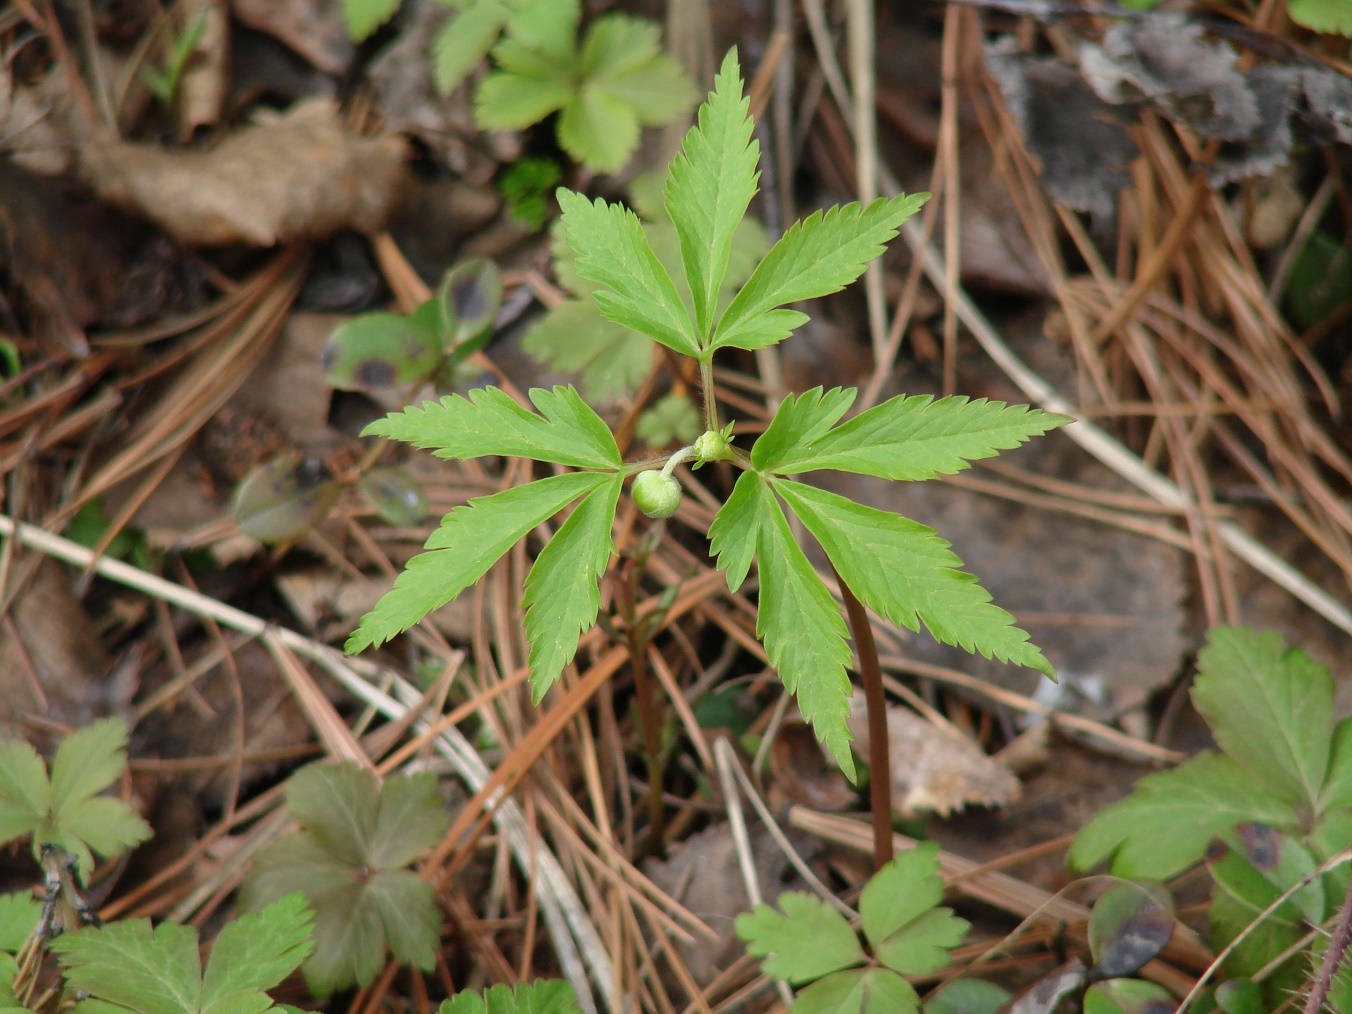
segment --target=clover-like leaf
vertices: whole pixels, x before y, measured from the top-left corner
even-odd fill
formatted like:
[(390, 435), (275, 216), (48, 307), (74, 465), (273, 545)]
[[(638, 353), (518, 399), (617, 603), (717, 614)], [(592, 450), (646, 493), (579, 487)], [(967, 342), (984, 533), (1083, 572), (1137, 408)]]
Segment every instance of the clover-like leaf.
[(563, 980), (540, 980), (535, 982), (519, 984), (514, 987), (503, 984), (492, 986), (481, 995), (472, 991), (461, 991), (442, 1003), (439, 1014), (579, 1014), (580, 1010), (571, 986)]
[(111, 1014), (258, 1014), (276, 1009), (264, 991), (277, 985), (301, 963), (313, 947), (310, 937), (312, 913), (302, 894), (292, 892), (258, 912), (235, 919), (219, 933), (203, 974), (198, 955), (197, 931), (191, 927), (165, 922), (152, 930), (149, 919), (124, 920), (97, 928), (85, 928), (56, 937), (49, 945), (64, 965), (67, 987), (89, 995), (79, 1008)]
[(373, 773), (350, 762), (339, 764), (314, 764), (301, 769), (287, 783), (287, 807), (301, 827), (262, 852), (246, 877), (240, 900), (245, 909), (257, 909), (292, 891), (301, 891), (314, 909), (315, 950), (302, 969), (312, 990), (322, 996), (349, 984), (368, 985), (383, 966), (388, 954), (425, 970), (433, 967), (439, 938), (440, 919), (432, 886), (405, 868), (414, 857), (440, 840), (450, 823), (432, 775), (393, 776), (379, 787)]
[(0, 843), (31, 834), (33, 855), (37, 858), (43, 844), (55, 844), (76, 856), (79, 878), (87, 878), (93, 865), (91, 852), (106, 857), (115, 856), (150, 837), (150, 827), (121, 800), (99, 795), (121, 776), (126, 764), (127, 725), (120, 718), (105, 718), (67, 736), (56, 749), (50, 775), (32, 745), (20, 740), (0, 740)]
[(746, 943), (749, 954), (765, 958), (761, 968), (766, 974), (793, 983), (809, 982), (833, 972), (863, 964), (866, 959), (856, 934), (840, 913), (818, 898), (804, 892), (787, 892), (779, 897), (780, 912), (766, 905), (738, 916), (735, 925), (736, 934)]
[(920, 1010), (919, 999), (913, 987), (896, 973), (884, 968), (866, 968), (841, 971), (825, 977), (799, 991), (791, 1008), (792, 1014), (913, 1014)]
[(969, 929), (969, 923), (955, 916), (949, 909), (936, 907), (942, 896), (942, 879), (939, 874), (938, 847), (935, 843), (922, 843), (895, 858), (872, 877), (860, 897), (860, 913), (862, 925), (877, 958), (894, 971), (906, 975), (928, 975), (949, 964), (948, 950), (958, 945)]

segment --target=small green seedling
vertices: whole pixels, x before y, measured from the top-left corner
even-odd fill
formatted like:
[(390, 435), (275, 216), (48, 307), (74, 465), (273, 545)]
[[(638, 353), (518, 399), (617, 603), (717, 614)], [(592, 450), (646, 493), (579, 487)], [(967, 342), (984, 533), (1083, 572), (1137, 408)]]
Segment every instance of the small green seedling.
[(152, 929), (149, 919), (125, 920), (98, 928), (85, 928), (56, 937), (49, 946), (62, 963), (68, 989), (87, 996), (74, 1009), (92, 1014), (257, 1014), (298, 1012), (292, 1007), (273, 1005), (266, 993), (293, 972), (312, 950), (310, 909), (301, 893), (292, 893), (258, 912), (232, 920), (218, 934), (204, 970), (200, 964), (198, 932), (192, 927), (166, 922)]
[(615, 550), (611, 531), (624, 479), (654, 469), (670, 478), (681, 462), (725, 461), (742, 474), (708, 530), (712, 549), (732, 591), (743, 583), (754, 559), (761, 563), (758, 626), (768, 657), (822, 742), (850, 777), (855, 771), (849, 744), (850, 653), (840, 609), (792, 534), (786, 504), (860, 600), (876, 613), (914, 630), (923, 623), (938, 640), (1051, 674), (1054, 670), (1008, 613), (998, 608), (933, 529), (788, 478), (824, 468), (914, 481), (954, 472), (1067, 421), (1032, 409), (963, 398), (897, 397), (841, 423), (857, 392), (819, 388), (785, 399), (749, 454), (732, 445), (714, 402), (713, 359), (720, 348), (757, 349), (778, 343), (809, 318), (784, 306), (834, 293), (856, 279), (929, 195), (903, 196), (819, 212), (788, 229), (726, 303), (721, 296), (737, 232), (756, 191), (758, 150), (735, 55), (730, 53), (670, 173), (663, 200), (676, 237), (688, 300), (657, 256), (639, 219), (625, 207), (560, 189), (563, 234), (603, 316), (697, 362), (703, 384), (705, 433), (664, 460), (625, 463), (610, 428), (571, 386), (529, 391), (533, 412), (494, 387), (408, 409), (371, 424), (366, 433), (406, 441), (452, 460), (494, 455), (529, 458), (574, 469), (477, 499), (452, 511), (346, 643), (350, 653), (387, 641), (479, 580), (516, 543), (572, 504), (578, 504), (535, 560), (526, 581), (524, 602), (533, 698), (538, 702), (574, 656), (581, 633), (595, 623), (600, 603), (598, 582)]
[(122, 800), (100, 794), (121, 777), (126, 767), (127, 724), (121, 718), (106, 718), (69, 735), (58, 746), (49, 771), (32, 746), (21, 740), (0, 741), (0, 843), (31, 836), (34, 858), (40, 858), (43, 845), (56, 845), (75, 856), (78, 876), (83, 880), (88, 877), (93, 865), (92, 852), (109, 859), (150, 838), (149, 825)]
[(859, 915), (867, 950), (845, 917), (818, 897), (800, 891), (780, 895), (780, 912), (764, 904), (736, 919), (736, 931), (752, 955), (765, 958), (761, 970), (798, 988), (792, 1008), (794, 1014), (913, 1014), (921, 1011), (918, 994), (903, 976), (928, 976), (950, 964), (949, 951), (961, 943), (970, 925), (939, 904), (944, 893), (935, 844), (924, 843), (899, 856), (872, 876), (859, 898)]
[(384, 966), (388, 954), (424, 970), (433, 969), (440, 940), (441, 921), (432, 886), (406, 867), (421, 853), (435, 845), (451, 824), (431, 775), (393, 776), (379, 786), (373, 773), (350, 762), (338, 764), (313, 764), (299, 770), (287, 783), (287, 809), (302, 829), (287, 835), (261, 853), (244, 880), (240, 903), (245, 910), (257, 910), (293, 891), (301, 890), (314, 910), (315, 951), (301, 968), (312, 991), (321, 998), (346, 985), (369, 985)]
[(173, 36), (163, 68), (156, 68), (148, 65), (140, 68), (140, 79), (161, 104), (168, 105), (173, 102), (183, 76), (193, 55), (201, 44), (207, 28), (207, 14), (204, 12), (195, 17), (181, 33)]
[(530, 16), (517, 15), (508, 23), (506, 36), (491, 50), (496, 69), (483, 79), (475, 94), (475, 120), (485, 129), (524, 129), (558, 112), (557, 137), (560, 146), (577, 162), (596, 172), (616, 172), (626, 164), (638, 146), (641, 127), (670, 124), (689, 110), (696, 98), (694, 88), (679, 64), (662, 52), (659, 25), (649, 20), (616, 13), (596, 17), (579, 42), (580, 0), (553, 0), (530, 7)]
[[(1163, 881), (1205, 861), (1214, 883), (1210, 915), (1213, 946), (1218, 950), (1240, 936), (1283, 892), (1304, 883), (1253, 932), (1249, 932), (1223, 967), (1230, 976), (1251, 976), (1302, 939), (1310, 926), (1320, 925), (1340, 905), (1350, 878), (1345, 864), (1306, 883), (1319, 865), (1352, 844), (1352, 718), (1334, 723), (1334, 683), (1326, 669), (1298, 650), (1289, 650), (1278, 635), (1241, 628), (1217, 628), (1198, 658), (1199, 673), (1190, 695), (1209, 727), (1222, 753), (1204, 752), (1171, 770), (1142, 778), (1130, 797), (1099, 812), (1078, 834), (1068, 855), (1071, 867), (1084, 871), (1107, 859), (1112, 874), (1133, 880)], [(1299, 987), (1308, 969), (1294, 958), (1266, 982), (1267, 1002), (1279, 1003), (1285, 991)]]
[(554, 190), (562, 181), (562, 171), (559, 163), (552, 159), (527, 156), (518, 159), (503, 169), (496, 185), (510, 216), (536, 230), (542, 229), (549, 218), (549, 200)]

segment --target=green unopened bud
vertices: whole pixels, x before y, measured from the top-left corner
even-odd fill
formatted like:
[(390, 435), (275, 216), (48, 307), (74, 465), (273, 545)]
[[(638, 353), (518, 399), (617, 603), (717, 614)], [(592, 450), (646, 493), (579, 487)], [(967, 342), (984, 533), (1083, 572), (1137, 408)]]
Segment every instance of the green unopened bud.
[(729, 442), (726, 436), (716, 430), (711, 429), (703, 433), (693, 444), (694, 455), (697, 462), (701, 464), (721, 460), (726, 456), (729, 448)]
[(649, 518), (659, 519), (671, 517), (676, 511), (681, 499), (682, 493), (679, 482), (674, 478), (655, 470), (639, 472), (632, 482), (631, 494), (635, 504)]

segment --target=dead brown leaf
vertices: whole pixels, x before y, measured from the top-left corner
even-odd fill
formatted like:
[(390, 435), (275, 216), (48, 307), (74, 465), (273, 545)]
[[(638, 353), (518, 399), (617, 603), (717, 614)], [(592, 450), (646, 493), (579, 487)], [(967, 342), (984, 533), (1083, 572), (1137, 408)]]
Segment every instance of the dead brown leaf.
[(393, 136), (359, 137), (345, 128), (332, 101), (321, 99), (302, 102), (272, 122), (240, 129), (209, 150), (171, 150), (126, 143), (84, 145), (80, 151), (79, 174), (102, 197), (152, 221), (186, 244), (201, 245), (240, 243), (263, 246), (300, 239), (319, 239), (345, 228), (372, 233), (382, 229), (402, 191), (407, 150), (402, 139)]
[[(695, 981), (703, 986), (714, 980), (718, 973), (745, 951), (734, 932), (735, 918), (751, 908), (738, 863), (737, 852), (729, 826), (725, 823), (710, 827), (673, 846), (667, 861), (646, 861), (644, 871), (656, 885), (708, 925), (718, 937), (712, 941), (699, 936), (693, 944), (675, 944)], [(751, 849), (763, 899), (773, 901), (782, 892), (803, 886), (767, 830), (759, 825), (751, 830)], [(806, 854), (805, 847), (816, 840), (800, 833), (791, 833), (791, 841), (800, 854)]]
[[(1004, 806), (1018, 799), (1021, 789), (1019, 781), (1007, 767), (987, 755), (973, 742), (956, 729), (927, 721), (905, 707), (889, 706), (887, 712), (893, 809), (905, 816), (913, 816), (922, 811), (947, 815), (970, 805)], [(855, 695), (849, 726), (855, 738), (854, 748), (866, 757), (869, 743), (867, 723), (861, 696)]]
[(325, 0), (233, 0), (231, 6), (236, 17), (251, 28), (274, 37), (324, 72), (337, 75), (344, 73), (355, 49), (345, 30), (340, 6)]

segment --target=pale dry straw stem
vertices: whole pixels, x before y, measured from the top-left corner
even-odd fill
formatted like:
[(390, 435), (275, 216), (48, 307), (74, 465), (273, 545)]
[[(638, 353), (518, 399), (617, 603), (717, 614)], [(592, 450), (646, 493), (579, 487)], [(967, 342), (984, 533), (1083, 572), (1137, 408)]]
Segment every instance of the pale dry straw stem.
[[(859, 200), (867, 206), (878, 196), (878, 165), (876, 119), (876, 72), (874, 0), (846, 0), (847, 44), (853, 90), (852, 123), (854, 127), (856, 186)], [(866, 267), (864, 277), (871, 340), (875, 359), (883, 359), (888, 329), (881, 263), (874, 258)]]
[[(750, 906), (754, 908), (763, 903), (758, 876), (744, 814), (733, 770), (739, 763), (726, 738), (719, 738), (714, 747), (717, 768), (735, 852)], [(787, 1005), (792, 1003), (792, 993), (787, 983), (782, 980), (776, 980), (775, 985), (781, 999)]]
[[(944, 166), (944, 186), (942, 194), (944, 205), (944, 247), (947, 264), (944, 291), (955, 289), (959, 283), (961, 262), (961, 173), (958, 128), (958, 88), (959, 50), (963, 25), (968, 22), (969, 13), (954, 5), (949, 5), (945, 11), (941, 58), (941, 104), (938, 143)], [(943, 376), (942, 393), (946, 396), (955, 395), (957, 386), (957, 316), (950, 300), (945, 299), (943, 314)]]

